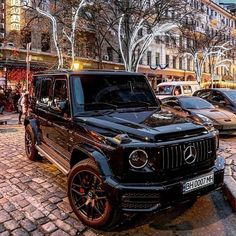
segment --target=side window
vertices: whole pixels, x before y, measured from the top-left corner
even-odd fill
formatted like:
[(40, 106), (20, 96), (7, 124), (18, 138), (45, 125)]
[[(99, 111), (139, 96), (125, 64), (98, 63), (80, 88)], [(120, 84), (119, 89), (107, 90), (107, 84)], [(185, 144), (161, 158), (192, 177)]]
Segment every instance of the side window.
[(181, 87), (180, 86), (176, 86), (174, 90), (174, 94), (172, 94), (176, 96), (181, 95)]
[(162, 104), (173, 108), (177, 106), (180, 106), (179, 102), (177, 100), (169, 99), (163, 99), (162, 102)]
[(57, 110), (62, 113), (62, 114), (67, 113), (68, 116), (69, 114), (69, 106), (68, 97), (67, 88), (67, 84), (66, 80), (62, 79), (56, 79), (54, 85), (53, 93), (53, 97), (52, 108), (56, 109)]
[(40, 96), (40, 92), (41, 78), (39, 78), (35, 77), (33, 80), (33, 98), (34, 96), (37, 100)]
[(225, 103), (226, 101), (225, 97), (220, 93), (218, 92), (213, 92), (213, 94), (211, 100), (211, 101), (219, 103)]
[(200, 93), (199, 92), (198, 96), (204, 99), (209, 100), (211, 96), (211, 91), (204, 91)]
[(183, 88), (183, 93), (186, 94), (192, 94), (192, 89), (190, 85), (184, 85)]
[(45, 104), (43, 105), (51, 106), (52, 102), (52, 79), (48, 78), (50, 79), (43, 79), (41, 85), (41, 90), (39, 98), (40, 103)]

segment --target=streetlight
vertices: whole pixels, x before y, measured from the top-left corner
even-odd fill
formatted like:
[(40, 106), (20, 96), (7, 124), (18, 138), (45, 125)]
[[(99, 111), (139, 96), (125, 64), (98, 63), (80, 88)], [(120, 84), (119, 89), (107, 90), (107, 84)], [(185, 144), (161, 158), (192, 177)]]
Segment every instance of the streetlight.
[(26, 91), (29, 91), (29, 78), (30, 66), (31, 56), (29, 55), (29, 51), (31, 47), (31, 42), (29, 43), (27, 43), (27, 48), (26, 46), (27, 51), (26, 62)]
[(81, 63), (77, 62), (74, 62), (72, 65), (72, 70), (78, 71), (78, 70), (82, 69), (82, 67)]

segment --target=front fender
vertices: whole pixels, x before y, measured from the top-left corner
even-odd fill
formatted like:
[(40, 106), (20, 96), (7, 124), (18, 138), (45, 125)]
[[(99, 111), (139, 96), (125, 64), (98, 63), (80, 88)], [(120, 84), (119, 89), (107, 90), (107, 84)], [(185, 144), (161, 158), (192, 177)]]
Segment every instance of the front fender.
[(91, 149), (91, 147), (86, 148), (86, 146), (84, 147), (78, 146), (74, 149), (82, 153), (89, 158), (94, 160), (98, 167), (101, 175), (104, 178), (111, 176), (113, 176), (113, 174), (110, 167), (106, 157), (101, 151), (95, 149)]

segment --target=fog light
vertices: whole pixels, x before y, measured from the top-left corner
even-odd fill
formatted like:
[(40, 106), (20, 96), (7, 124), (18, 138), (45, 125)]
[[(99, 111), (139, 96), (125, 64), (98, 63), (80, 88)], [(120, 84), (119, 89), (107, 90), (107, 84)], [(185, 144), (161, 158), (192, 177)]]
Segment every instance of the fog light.
[(146, 166), (148, 162), (148, 157), (147, 153), (144, 150), (138, 149), (136, 150), (135, 150), (130, 154), (129, 159), (129, 163), (133, 168), (140, 169)]

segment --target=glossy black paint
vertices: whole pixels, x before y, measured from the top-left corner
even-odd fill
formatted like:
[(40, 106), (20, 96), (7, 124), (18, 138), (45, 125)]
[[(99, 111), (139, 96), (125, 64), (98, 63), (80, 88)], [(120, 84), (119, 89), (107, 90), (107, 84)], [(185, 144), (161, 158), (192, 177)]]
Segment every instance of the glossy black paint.
[[(95, 72), (87, 71), (75, 73), (76, 72), (48, 72), (44, 74), (35, 75), (33, 83), (47, 77), (54, 78), (62, 77), (67, 80), (68, 86), (68, 97), (70, 104), (70, 111), (65, 115), (56, 111), (49, 106), (40, 104), (37, 93), (33, 95), (31, 106), (32, 111), (29, 117), (25, 121), (25, 125), (31, 124), (39, 144), (47, 145), (52, 151), (60, 155), (61, 159), (57, 161), (62, 165), (65, 163), (70, 164), (69, 172), (73, 165), (86, 158), (91, 158), (97, 163), (106, 188), (109, 194), (112, 203), (125, 211), (153, 211), (172, 204), (174, 200), (178, 201), (204, 194), (221, 186), (223, 181), (224, 164), (221, 159), (216, 157), (215, 130), (209, 130), (205, 127), (189, 120), (171, 113), (161, 111), (158, 100), (155, 107), (134, 107), (127, 109), (120, 109), (104, 111), (92, 111), (88, 112), (74, 113), (75, 107), (73, 96), (74, 91), (72, 86), (71, 75), (77, 75), (84, 74), (93, 76), (94, 74), (107, 75), (111, 75), (119, 73), (120, 76), (135, 75), (135, 73), (119, 72)], [(179, 146), (184, 147), (196, 142), (206, 142), (212, 143), (207, 155), (206, 160), (191, 165), (183, 164), (172, 169), (164, 170), (161, 166), (160, 159), (164, 157), (159, 155), (161, 148), (175, 147)], [(210, 172), (214, 173), (216, 181), (214, 185), (208, 188), (191, 193), (184, 196), (181, 193), (181, 181)], [(135, 194), (139, 192), (149, 194), (156, 192), (160, 197), (157, 201), (155, 207), (149, 207), (141, 209), (136, 209), (132, 207), (132, 203), (127, 209), (127, 205), (122, 205), (124, 194)], [(128, 158), (130, 153), (136, 149), (142, 149), (146, 151), (150, 158), (150, 165), (140, 170), (134, 169), (129, 165)], [(165, 201), (165, 196), (176, 191), (178, 197)], [(169, 154), (172, 157), (175, 153)], [(152, 91), (154, 99), (156, 97)], [(217, 166), (220, 161), (221, 165)], [(67, 164), (63, 167), (67, 168)]]

